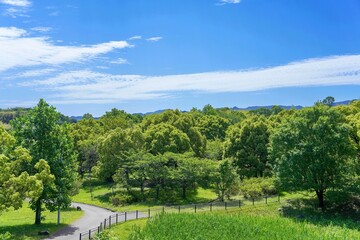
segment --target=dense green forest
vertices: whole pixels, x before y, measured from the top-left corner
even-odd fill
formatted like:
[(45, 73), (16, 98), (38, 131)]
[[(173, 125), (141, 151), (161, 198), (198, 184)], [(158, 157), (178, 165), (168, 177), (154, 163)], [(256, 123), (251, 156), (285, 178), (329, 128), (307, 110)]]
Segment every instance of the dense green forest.
[[(86, 113), (79, 122), (70, 121), (43, 100), (34, 108), (4, 113), (4, 122), (10, 124), (9, 128), (0, 127), (0, 211), (10, 207), (19, 208), (25, 198), (30, 199), (31, 208), (36, 212), (36, 223), (41, 223), (41, 212), (44, 207), (53, 211), (59, 206), (67, 206), (84, 178), (94, 178), (115, 184), (124, 191), (112, 197), (113, 204), (139, 202), (151, 199), (158, 202), (171, 204), (178, 198), (186, 199), (189, 192), (194, 191), (199, 187), (214, 189), (220, 202), (240, 193), (250, 199), (283, 191), (310, 191), (316, 194), (319, 208), (324, 209), (331, 204), (348, 201), (359, 196), (360, 177), (360, 101), (354, 101), (346, 106), (331, 106), (334, 100), (330, 97), (311, 106), (300, 110), (292, 109), (286, 110), (276, 106), (271, 109), (261, 109), (250, 111), (237, 111), (226, 108), (216, 109), (207, 104), (203, 109), (193, 109), (187, 113), (177, 110), (168, 110), (162, 113), (143, 116), (138, 114), (129, 114), (121, 110), (113, 109), (97, 119)], [(12, 120), (8, 121), (7, 113), (11, 115)]]

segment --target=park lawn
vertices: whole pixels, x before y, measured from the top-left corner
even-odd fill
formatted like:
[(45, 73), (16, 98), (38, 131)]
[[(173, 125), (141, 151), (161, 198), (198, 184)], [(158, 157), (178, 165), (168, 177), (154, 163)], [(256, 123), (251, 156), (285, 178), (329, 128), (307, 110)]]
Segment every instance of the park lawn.
[(54, 233), (61, 228), (75, 221), (83, 216), (83, 212), (75, 209), (70, 208), (65, 210), (61, 210), (61, 216), (60, 220), (61, 224), (57, 226), (57, 212), (44, 211), (42, 215), (45, 217), (41, 225), (34, 225), (35, 213), (29, 208), (27, 203), (24, 203), (23, 207), (17, 210), (11, 210), (4, 212), (0, 213), (0, 234), (7, 232), (9, 232), (13, 235), (12, 239), (27, 240), (32, 240), (45, 238), (37, 235), (39, 231), (47, 230), (51, 233)]
[[(96, 182), (90, 187), (88, 183), (83, 186), (80, 190), (78, 194), (72, 197), (72, 201), (94, 205), (101, 207), (110, 209), (118, 212), (140, 210), (144, 210), (150, 207), (160, 207), (164, 205), (160, 203), (155, 201), (148, 200), (148, 201), (133, 203), (128, 205), (120, 206), (114, 206), (109, 198), (120, 191), (118, 188), (112, 188), (113, 185)], [(179, 199), (175, 204), (201, 203), (212, 201), (218, 197), (212, 189), (208, 189), (198, 188), (195, 194), (190, 194), (186, 200)]]

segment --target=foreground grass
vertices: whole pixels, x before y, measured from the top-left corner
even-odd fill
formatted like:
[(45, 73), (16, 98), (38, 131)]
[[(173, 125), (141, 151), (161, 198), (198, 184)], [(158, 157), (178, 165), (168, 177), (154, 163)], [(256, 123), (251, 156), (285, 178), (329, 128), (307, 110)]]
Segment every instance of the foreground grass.
[(62, 210), (61, 213), (60, 225), (57, 225), (57, 212), (44, 211), (42, 215), (46, 218), (41, 225), (35, 225), (34, 223), (35, 213), (29, 208), (28, 208), (26, 202), (21, 209), (17, 210), (10, 210), (6, 212), (0, 213), (0, 234), (7, 232), (9, 232), (13, 235), (13, 239), (25, 240), (42, 239), (38, 234), (39, 231), (47, 230), (51, 233), (53, 233), (78, 219), (83, 216), (83, 211), (77, 211), (74, 209), (70, 209)]
[[(283, 204), (274, 202), (267, 205), (263, 204), (242, 206), (241, 208), (233, 208), (226, 210), (219, 210), (211, 212), (203, 212), (195, 214), (184, 213), (178, 214), (163, 214), (149, 220), (145, 219), (123, 223), (112, 227), (110, 231), (111, 239), (128, 239), (132, 240), (145, 239), (197, 239), (201, 240), (212, 239), (298, 239), (319, 239), (323, 240), (342, 239), (360, 239), (360, 227), (356, 221), (345, 216), (339, 216), (329, 213), (323, 213), (316, 210), (303, 209), (301, 210), (294, 209), (286, 214), (279, 210)], [(282, 203), (286, 205), (284, 209), (288, 208), (288, 204)]]
[(174, 239), (172, 240), (195, 239), (201, 240), (220, 239), (226, 240), (245, 239), (272, 239), (277, 240), (286, 239), (293, 239), (312, 240), (316, 239), (327, 240), (335, 240), (360, 239), (360, 232), (349, 228), (329, 225), (327, 226), (319, 226), (304, 222), (298, 222), (291, 219), (271, 216), (236, 215), (206, 214), (191, 214), (185, 213), (183, 214), (165, 214), (159, 215), (153, 219), (148, 221), (147, 225), (142, 229), (138, 228), (131, 233), (128, 239), (133, 240), (139, 240), (144, 239), (151, 240)]

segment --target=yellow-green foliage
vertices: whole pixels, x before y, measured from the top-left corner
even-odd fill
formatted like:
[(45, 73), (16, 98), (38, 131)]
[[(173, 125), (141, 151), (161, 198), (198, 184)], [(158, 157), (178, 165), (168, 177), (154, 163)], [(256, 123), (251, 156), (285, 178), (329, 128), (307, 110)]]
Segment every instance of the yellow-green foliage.
[(243, 180), (240, 186), (240, 190), (242, 195), (246, 198), (257, 198), (263, 196), (267, 196), (276, 194), (277, 192), (274, 181), (274, 178), (249, 178), (251, 179), (247, 179)]

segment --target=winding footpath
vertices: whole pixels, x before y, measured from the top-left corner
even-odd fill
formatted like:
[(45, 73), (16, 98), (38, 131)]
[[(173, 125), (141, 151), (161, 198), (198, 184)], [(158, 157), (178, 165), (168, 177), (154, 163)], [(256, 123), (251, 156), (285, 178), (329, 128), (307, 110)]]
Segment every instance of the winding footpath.
[(88, 231), (89, 229), (98, 227), (101, 221), (108, 217), (114, 213), (106, 209), (98, 207), (85, 204), (77, 203), (73, 203), (72, 206), (76, 208), (78, 205), (84, 212), (84, 216), (72, 224), (59, 230), (50, 236), (47, 240), (78, 240), (80, 233)]

